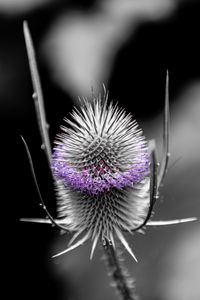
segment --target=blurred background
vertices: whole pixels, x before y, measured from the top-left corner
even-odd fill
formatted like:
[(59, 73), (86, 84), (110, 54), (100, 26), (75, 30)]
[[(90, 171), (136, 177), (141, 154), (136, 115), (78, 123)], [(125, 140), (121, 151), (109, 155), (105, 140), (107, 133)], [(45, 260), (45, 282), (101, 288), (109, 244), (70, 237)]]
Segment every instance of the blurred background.
[[(46, 217), (39, 204), (39, 200), (33, 181), (27, 157), (20, 135), (23, 135), (29, 146), (35, 166), (37, 176), (44, 200), (52, 214), (56, 217), (56, 206), (52, 181), (45, 156), (41, 149), (41, 142), (32, 97), (32, 87), (22, 29), (23, 19), (28, 21), (35, 46), (43, 89), (47, 116), (50, 126), (50, 135), (52, 143), (61, 123), (77, 102), (78, 96), (86, 96), (92, 99), (91, 94), (102, 93), (102, 82), (106, 85), (111, 99), (116, 101), (136, 118), (148, 139), (156, 138), (160, 156), (162, 148), (162, 118), (164, 98), (166, 69), (170, 72), (170, 99), (171, 121), (170, 148), (171, 153), (170, 166), (159, 200), (155, 208), (154, 220), (164, 220), (200, 216), (200, 64), (199, 55), (200, 1), (196, 0), (67, 0), (0, 0), (0, 106), (2, 183), (1, 188), (1, 215), (3, 220), (2, 233), (2, 264), (6, 266), (2, 270), (6, 299), (13, 297), (23, 299), (86, 300), (116, 299), (115, 290), (110, 286), (102, 256), (102, 250), (100, 244), (93, 260), (89, 261), (90, 242), (72, 252), (52, 260), (52, 255), (64, 249), (70, 236), (60, 235), (57, 229), (44, 225), (19, 223), (20, 217)], [(138, 265), (125, 253), (126, 262), (132, 275), (136, 278), (137, 291), (142, 300), (200, 300), (200, 226), (198, 222), (179, 225), (154, 228), (147, 228), (145, 235), (126, 236), (139, 261)]]

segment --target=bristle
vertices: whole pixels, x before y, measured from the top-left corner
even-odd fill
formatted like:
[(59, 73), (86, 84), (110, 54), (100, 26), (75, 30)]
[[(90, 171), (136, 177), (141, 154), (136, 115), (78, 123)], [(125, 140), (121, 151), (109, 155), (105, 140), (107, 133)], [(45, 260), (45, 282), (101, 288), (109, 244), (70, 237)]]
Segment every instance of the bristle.
[(98, 241), (99, 236), (97, 234), (94, 238), (94, 240), (92, 244), (91, 254), (90, 255), (90, 259), (92, 259), (94, 254), (95, 249)]
[(88, 232), (86, 235), (70, 247), (61, 252), (59, 252), (59, 253), (52, 256), (52, 258), (54, 258), (62, 255), (78, 247), (83, 244), (84, 244), (84, 242), (88, 240), (90, 238), (90, 234)]
[(124, 237), (121, 231), (116, 228), (115, 231), (117, 235), (117, 236), (126, 249), (129, 253), (134, 259), (137, 263), (138, 262), (136, 257), (130, 247), (128, 243)]

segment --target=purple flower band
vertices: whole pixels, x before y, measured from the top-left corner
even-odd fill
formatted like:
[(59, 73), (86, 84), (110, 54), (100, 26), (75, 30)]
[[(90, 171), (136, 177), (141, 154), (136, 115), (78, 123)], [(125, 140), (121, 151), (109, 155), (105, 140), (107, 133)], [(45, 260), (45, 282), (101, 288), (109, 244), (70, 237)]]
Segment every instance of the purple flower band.
[(99, 164), (89, 169), (78, 170), (74, 168), (69, 166), (62, 158), (62, 151), (57, 150), (54, 151), (52, 161), (52, 170), (55, 177), (62, 179), (65, 186), (74, 189), (74, 190), (84, 192), (90, 194), (97, 194), (101, 193), (106, 192), (113, 188), (121, 189), (125, 187), (130, 187), (138, 183), (143, 179), (149, 174), (149, 156), (147, 151), (142, 151), (139, 158), (137, 163), (133, 163), (126, 171), (122, 172), (114, 172), (101, 160)]

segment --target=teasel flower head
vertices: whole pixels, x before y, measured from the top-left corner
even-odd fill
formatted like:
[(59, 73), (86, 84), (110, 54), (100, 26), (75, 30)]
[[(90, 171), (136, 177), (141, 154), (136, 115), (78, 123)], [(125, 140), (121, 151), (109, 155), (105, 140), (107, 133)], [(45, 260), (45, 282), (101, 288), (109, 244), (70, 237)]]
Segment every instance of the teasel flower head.
[[(69, 229), (75, 233), (71, 240), (67, 249), (57, 255), (71, 250), (83, 243), (88, 239), (92, 239), (92, 245), (91, 258), (98, 240), (109, 241), (115, 247), (115, 236), (119, 239), (131, 255), (135, 258), (134, 254), (125, 239), (123, 233), (126, 231), (131, 232), (141, 224), (147, 213), (149, 202), (149, 158), (147, 144), (141, 130), (131, 114), (127, 114), (124, 109), (119, 108), (117, 104), (108, 103), (107, 94), (103, 98), (99, 97), (91, 102), (85, 99), (81, 99), (81, 104), (79, 109), (75, 108), (71, 115), (71, 119), (65, 119), (66, 126), (61, 127), (62, 133), (57, 136), (56, 140), (51, 164), (56, 183), (59, 216), (62, 217), (63, 222)], [(77, 242), (73, 243), (80, 234), (81, 238)]]

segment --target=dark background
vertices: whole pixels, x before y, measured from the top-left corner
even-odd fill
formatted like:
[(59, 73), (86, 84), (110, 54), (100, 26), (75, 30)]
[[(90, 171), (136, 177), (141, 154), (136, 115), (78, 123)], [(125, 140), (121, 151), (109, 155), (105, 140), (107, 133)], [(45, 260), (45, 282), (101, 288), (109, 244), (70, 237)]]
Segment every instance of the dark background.
[[(50, 73), (49, 68), (40, 51), (40, 46), (50, 26), (63, 10), (77, 9), (86, 13), (93, 10), (93, 1), (68, 1), (61, 0), (50, 2), (24, 12), (15, 12), (11, 14), (0, 10), (0, 99), (2, 184), (1, 189), (1, 199), (2, 205), (1, 214), (3, 220), (2, 229), (3, 238), (1, 247), (4, 253), (1, 258), (4, 266), (2, 275), (5, 280), (5, 299), (17, 298), (22, 299), (94, 299), (115, 299), (115, 295), (111, 287), (106, 288), (108, 281), (101, 258), (101, 251), (97, 249), (97, 254), (92, 262), (89, 261), (89, 244), (55, 262), (50, 258), (54, 253), (65, 247), (68, 237), (60, 236), (58, 230), (45, 225), (20, 223), (19, 218), (24, 217), (46, 217), (39, 205), (39, 201), (30, 170), (26, 153), (20, 135), (25, 138), (31, 151), (39, 184), (45, 201), (52, 214), (56, 217), (56, 206), (52, 181), (45, 156), (40, 147), (40, 139), (33, 102), (31, 97), (32, 88), (23, 36), (22, 23), (24, 19), (28, 20), (34, 41), (37, 54), (44, 95), (46, 100), (46, 111), (50, 125), (50, 136), (52, 143), (62, 120), (71, 110), (74, 103), (72, 97), (54, 82)], [(188, 83), (199, 81), (200, 75), (199, 45), (200, 11), (200, 1), (184, 1), (179, 3), (175, 14), (166, 18), (154, 21), (144, 20), (130, 36), (117, 53), (107, 85), (111, 98), (116, 100), (135, 115), (134, 116), (146, 130), (148, 137), (152, 138), (156, 125), (152, 122), (162, 113), (163, 107), (164, 92), (166, 69), (170, 72), (170, 104), (174, 105), (180, 94)], [(127, 261), (137, 279), (139, 292), (144, 300), (169, 299), (162, 296), (157, 287), (160, 268), (159, 263), (164, 255), (168, 242), (174, 233), (176, 237), (187, 228), (196, 230), (196, 225), (189, 224), (179, 228), (156, 229), (153, 234), (149, 228), (146, 236), (136, 236), (134, 247), (141, 263), (136, 266), (127, 256)], [(184, 208), (179, 200), (179, 209), (173, 201), (184, 193), (184, 187), (180, 184), (189, 181), (184, 177), (175, 183), (172, 178), (163, 190), (163, 195), (169, 195), (167, 187), (170, 189), (171, 205), (163, 204), (157, 219), (183, 217), (198, 215), (200, 207), (198, 201)], [(199, 196), (199, 190), (192, 179), (187, 187), (188, 195), (192, 195), (192, 188)], [(199, 168), (192, 174), (196, 181), (200, 177)], [(181, 112), (181, 104), (177, 111)], [(152, 269), (156, 270), (152, 277)], [(160, 252), (153, 256), (160, 248)]]

